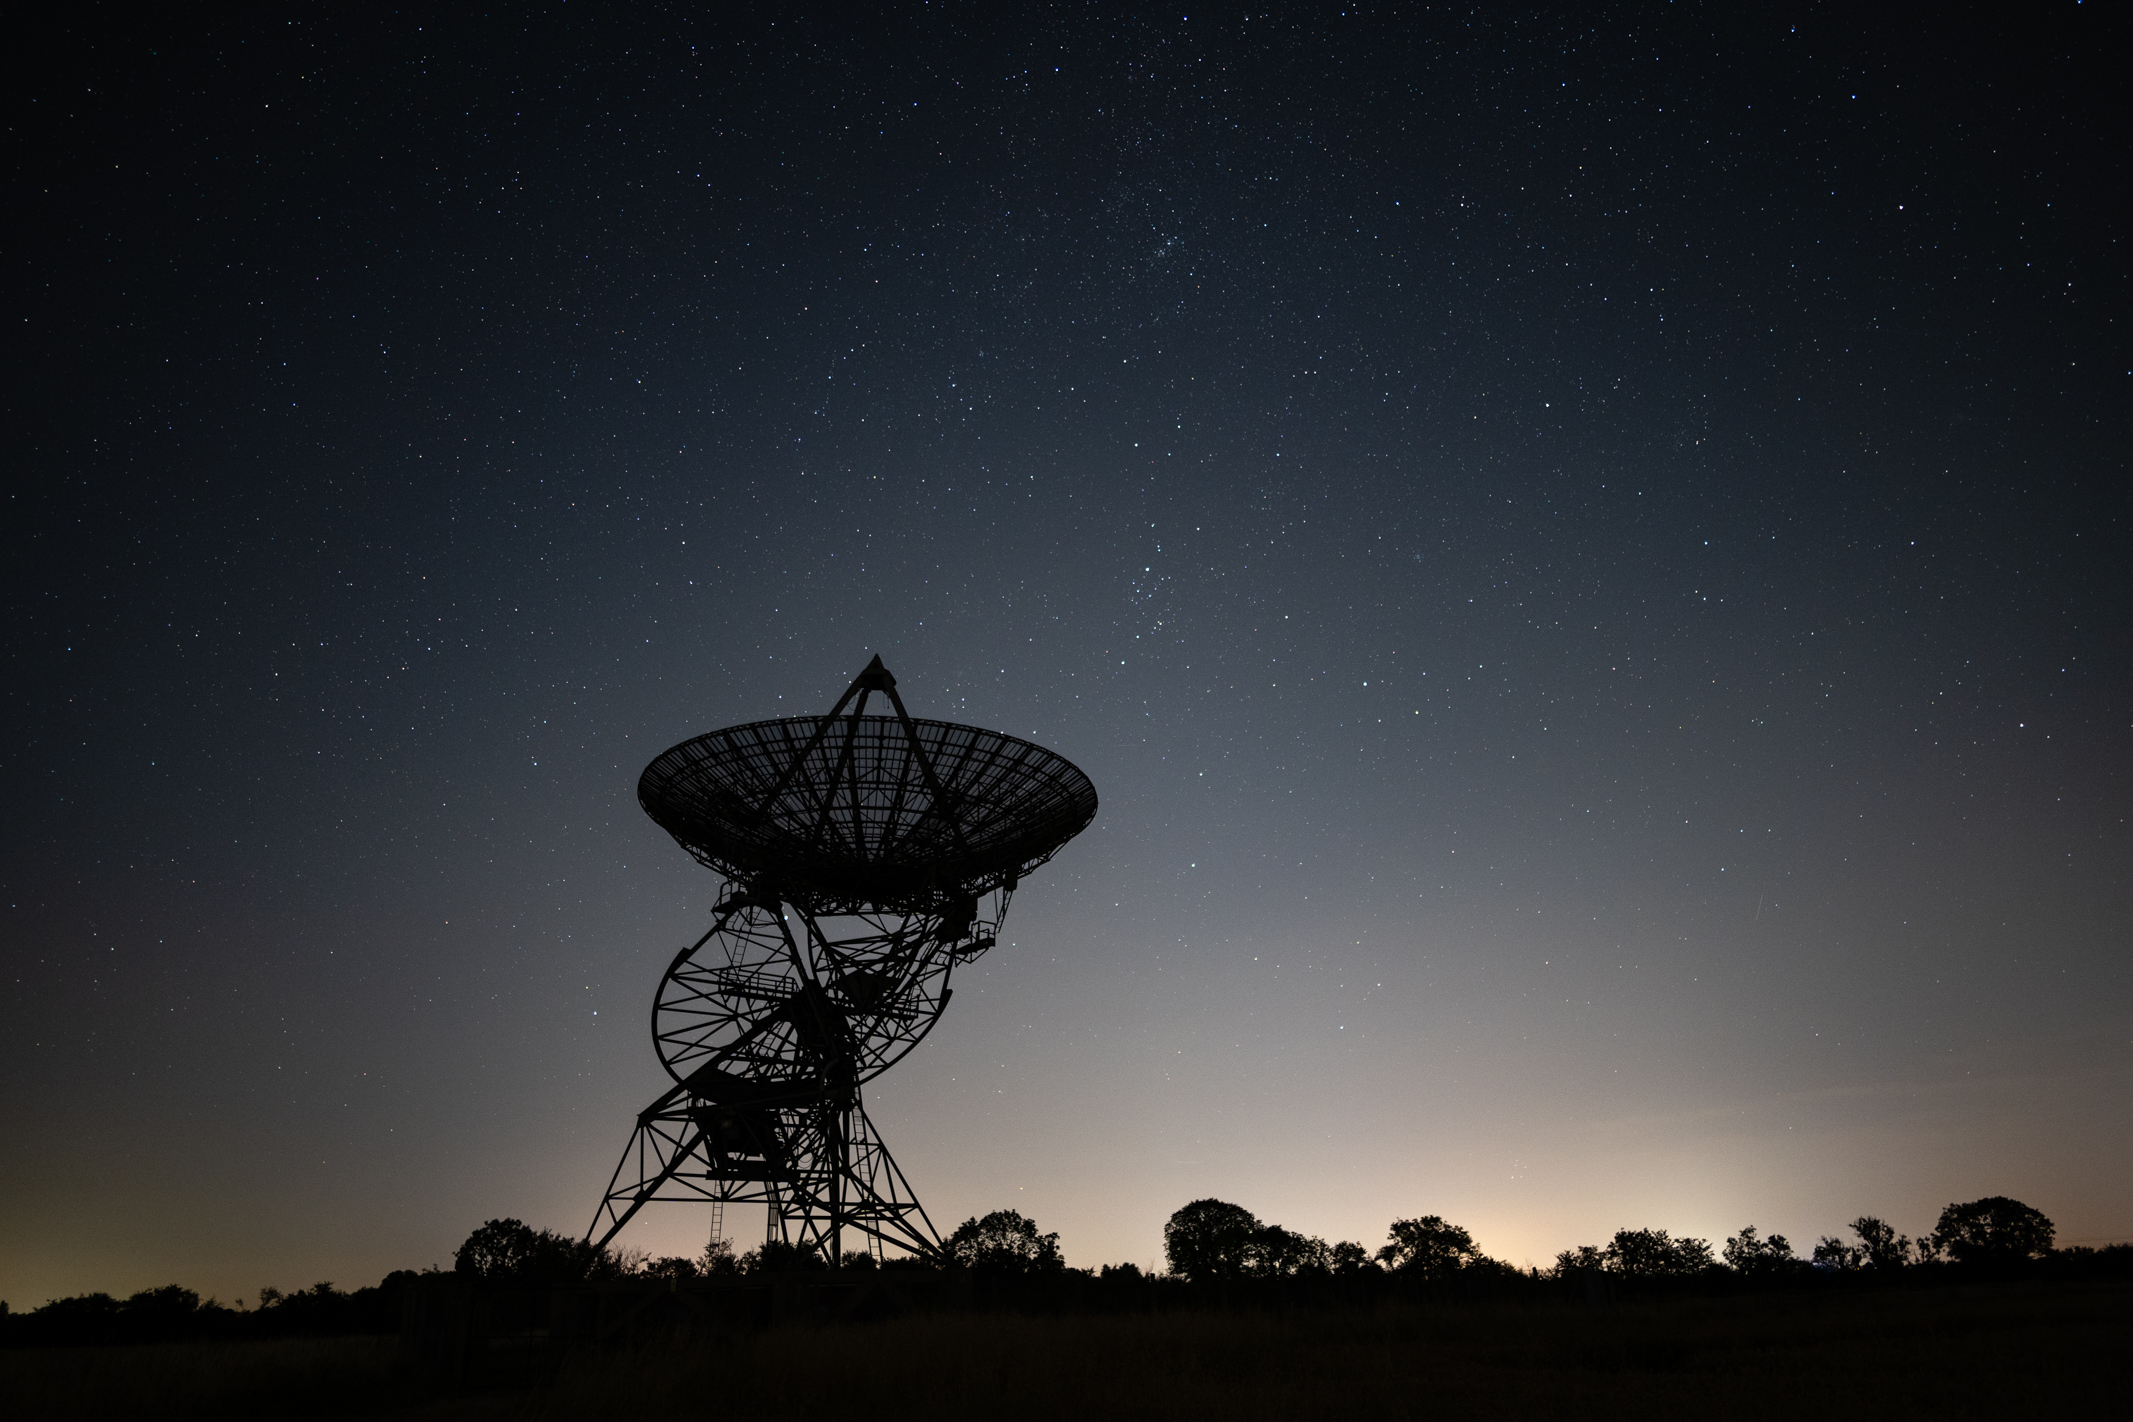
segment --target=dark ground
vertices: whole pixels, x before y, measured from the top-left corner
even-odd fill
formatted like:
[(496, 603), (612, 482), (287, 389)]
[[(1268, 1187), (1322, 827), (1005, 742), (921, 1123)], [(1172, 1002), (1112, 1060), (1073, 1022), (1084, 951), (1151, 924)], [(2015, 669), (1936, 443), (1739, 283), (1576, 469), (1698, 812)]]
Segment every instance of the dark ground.
[(528, 1360), (518, 1378), (448, 1386), (424, 1374), (392, 1340), (349, 1339), (0, 1352), (0, 1393), (21, 1418), (302, 1416), (425, 1419), (527, 1419), (620, 1416), (748, 1418), (1104, 1418), (1519, 1417), (1993, 1417), (2091, 1414), (2120, 1407), (2133, 1388), (2133, 1285), (2115, 1281), (1664, 1299), (1590, 1307), (1558, 1302), (1291, 1313), (1195, 1312), (1103, 1317), (931, 1316), (821, 1329), (794, 1328)]

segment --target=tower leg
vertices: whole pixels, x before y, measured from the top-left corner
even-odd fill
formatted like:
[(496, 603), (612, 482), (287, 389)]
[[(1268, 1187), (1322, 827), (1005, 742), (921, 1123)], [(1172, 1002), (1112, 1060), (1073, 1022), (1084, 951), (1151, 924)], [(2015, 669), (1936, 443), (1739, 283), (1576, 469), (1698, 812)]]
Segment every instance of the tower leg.
[(796, 1159), (804, 1154), (815, 1168), (794, 1171), (792, 1188), (783, 1203), (787, 1239), (833, 1259), (847, 1229), (865, 1237), (871, 1253), (885, 1246), (926, 1258), (937, 1257), (942, 1243), (920, 1201), (867, 1115), (856, 1091), (845, 1109), (821, 1111), (804, 1131), (814, 1149), (796, 1148)]

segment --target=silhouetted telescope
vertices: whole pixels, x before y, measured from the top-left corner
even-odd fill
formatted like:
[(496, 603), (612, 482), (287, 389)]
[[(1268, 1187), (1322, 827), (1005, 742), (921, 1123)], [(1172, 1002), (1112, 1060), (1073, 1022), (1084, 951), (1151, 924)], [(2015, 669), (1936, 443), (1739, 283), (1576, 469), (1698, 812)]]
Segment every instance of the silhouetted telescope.
[[(1088, 777), (1061, 756), (1008, 734), (910, 716), (877, 655), (827, 714), (751, 722), (696, 737), (664, 752), (642, 772), (639, 802), (693, 857), (729, 880), (708, 932), (670, 964), (654, 1001), (653, 1042), (675, 1085), (644, 1111), (587, 1237), (603, 1246), (645, 1204), (666, 1199), (767, 1204), (766, 1237), (841, 1258), (843, 1230), (924, 1256), (938, 1251), (939, 1237), (865, 1114), (859, 1088), (918, 1044), (947, 1006), (952, 969), (992, 947), (1015, 886), (1093, 821), (1098, 799)], [(894, 716), (864, 714), (874, 694), (885, 695)]]

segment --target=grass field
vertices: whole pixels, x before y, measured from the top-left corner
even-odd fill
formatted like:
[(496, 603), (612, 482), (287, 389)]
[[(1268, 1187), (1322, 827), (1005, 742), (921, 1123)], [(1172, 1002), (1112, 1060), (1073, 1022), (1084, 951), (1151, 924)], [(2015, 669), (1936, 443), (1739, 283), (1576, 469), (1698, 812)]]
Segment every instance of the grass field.
[(0, 1389), (12, 1417), (66, 1419), (290, 1416), (431, 1419), (551, 1419), (629, 1416), (748, 1419), (1158, 1418), (1199, 1419), (1595, 1417), (1993, 1417), (2117, 1412), (2133, 1387), (2133, 1284), (2008, 1285), (1929, 1291), (1782, 1294), (1582, 1306), (1405, 1308), (1287, 1315), (1187, 1313), (1104, 1317), (927, 1316), (832, 1328), (780, 1330), (551, 1359), (539, 1383), (446, 1386), (424, 1376), (387, 1339), (0, 1352)]

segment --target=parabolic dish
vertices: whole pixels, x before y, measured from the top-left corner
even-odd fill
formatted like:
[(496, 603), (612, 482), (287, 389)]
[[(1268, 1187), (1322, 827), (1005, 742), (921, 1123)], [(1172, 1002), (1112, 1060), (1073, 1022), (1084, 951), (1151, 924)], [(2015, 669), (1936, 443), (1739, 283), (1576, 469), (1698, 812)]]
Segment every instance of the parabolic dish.
[(1098, 798), (1089, 779), (1066, 758), (1015, 737), (961, 724), (880, 716), (803, 716), (742, 724), (692, 738), (657, 756), (641, 775), (638, 797), (647, 814), (702, 863), (735, 880), (768, 879), (788, 893), (851, 905), (894, 905), (988, 892), (1040, 866), (1093, 820)]

